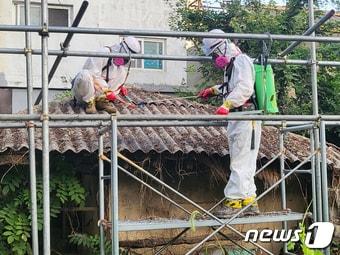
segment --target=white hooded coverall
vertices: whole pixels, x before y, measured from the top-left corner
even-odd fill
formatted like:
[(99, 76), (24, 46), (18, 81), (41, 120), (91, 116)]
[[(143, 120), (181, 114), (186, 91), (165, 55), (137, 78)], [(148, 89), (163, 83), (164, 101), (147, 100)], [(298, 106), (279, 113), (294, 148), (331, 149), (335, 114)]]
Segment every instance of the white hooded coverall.
[[(230, 168), (231, 172), (229, 180), (224, 190), (225, 198), (235, 199), (246, 198), (252, 196), (256, 196), (256, 188), (254, 180), (254, 176), (256, 169), (256, 162), (259, 149), (261, 134), (261, 121), (255, 121), (255, 148), (251, 150), (252, 121), (228, 121), (227, 133), (229, 145), (230, 161)], [(238, 54), (235, 58), (231, 76), (228, 86), (229, 91), (224, 100), (229, 100), (234, 108), (241, 106), (250, 98), (254, 91), (255, 73), (252, 61), (246, 54)], [(224, 74), (224, 82), (227, 82), (227, 78)], [(217, 85), (213, 88), (217, 89), (221, 85)]]
[[(82, 70), (75, 76), (73, 83), (72, 92), (77, 101), (87, 103), (96, 96), (101, 94), (104, 92), (95, 90), (94, 82), (98, 85), (103, 89), (111, 89), (116, 95), (120, 92), (115, 90), (123, 83), (126, 77), (126, 71), (123, 65), (121, 66), (117, 66), (113, 64), (109, 66), (109, 81), (105, 82), (107, 70), (101, 71), (107, 64), (109, 58), (99, 58), (91, 57), (86, 60)], [(110, 47), (105, 47), (99, 50), (99, 52), (108, 53), (119, 53), (121, 45), (117, 44)]]

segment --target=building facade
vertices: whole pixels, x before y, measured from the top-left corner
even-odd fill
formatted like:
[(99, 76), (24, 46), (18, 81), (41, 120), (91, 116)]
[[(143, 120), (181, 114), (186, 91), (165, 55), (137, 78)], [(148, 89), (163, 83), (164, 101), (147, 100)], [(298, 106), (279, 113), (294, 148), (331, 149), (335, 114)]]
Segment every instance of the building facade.
[[(89, 1), (89, 6), (79, 25), (81, 27), (156, 30), (170, 30), (168, 22), (171, 11), (170, 7), (164, 0), (145, 0), (141, 1), (127, 0), (112, 1), (108, 0), (100, 0), (96, 1)], [(26, 108), (26, 78), (25, 55), (2, 55), (0, 57), (0, 113), (16, 112)], [(147, 88), (170, 87), (178, 86), (186, 83), (186, 62), (151, 60), (134, 60), (127, 83)], [(85, 57), (68, 57), (63, 59), (50, 84), (51, 90), (50, 94), (51, 100), (59, 93), (71, 87), (70, 81), (81, 68), (85, 61)], [(186, 55), (185, 41), (177, 38), (159, 38), (138, 37), (141, 44), (143, 54)], [(49, 0), (49, 26), (70, 26), (82, 3), (82, 0)], [(121, 40), (121, 36), (115, 35), (95, 35), (75, 34), (68, 49), (75, 51), (95, 51), (101, 47), (117, 43)], [(17, 25), (24, 25), (24, 1), (2, 0), (0, 4), (0, 24)], [(0, 48), (25, 48), (25, 34), (21, 32), (0, 32)], [(33, 55), (33, 85), (35, 89), (34, 94), (37, 95), (41, 86), (41, 56)], [(40, 1), (31, 1), (31, 25), (40, 25)], [(55, 34), (51, 33), (49, 37), (49, 50), (60, 50), (60, 43), (64, 41), (66, 34)], [(32, 49), (40, 49), (41, 39), (38, 33), (32, 33)], [(55, 56), (50, 56), (49, 61), (49, 68), (53, 65)]]

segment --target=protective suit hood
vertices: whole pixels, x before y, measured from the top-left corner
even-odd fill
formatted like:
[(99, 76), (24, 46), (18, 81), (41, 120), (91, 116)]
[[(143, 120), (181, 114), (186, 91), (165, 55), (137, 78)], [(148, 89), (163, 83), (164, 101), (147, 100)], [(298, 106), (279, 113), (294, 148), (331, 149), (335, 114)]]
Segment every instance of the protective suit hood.
[[(202, 42), (203, 42), (203, 44), (202, 48), (204, 53), (208, 56), (213, 54), (214, 53), (220, 56), (225, 56), (229, 58), (230, 59), (242, 53), (240, 49), (233, 43), (228, 39), (220, 38), (204, 38)], [(210, 33), (223, 34), (226, 34), (220, 29), (214, 29), (210, 31), (208, 32)]]

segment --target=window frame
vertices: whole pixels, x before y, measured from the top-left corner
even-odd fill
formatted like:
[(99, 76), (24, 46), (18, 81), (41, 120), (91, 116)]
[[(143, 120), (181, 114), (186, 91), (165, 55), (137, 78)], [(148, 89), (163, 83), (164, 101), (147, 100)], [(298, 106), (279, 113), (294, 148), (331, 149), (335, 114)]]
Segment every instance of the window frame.
[[(48, 9), (56, 9), (67, 10), (68, 14), (68, 27), (71, 26), (73, 19), (73, 7), (72, 5), (62, 4), (48, 4)], [(21, 7), (24, 7), (25, 5), (26, 4), (22, 1), (15, 1), (13, 2), (15, 9), (15, 23), (16, 25), (20, 25)], [(31, 2), (31, 8), (39, 8), (41, 11), (41, 3), (37, 2)], [(42, 24), (38, 25), (41, 26), (41, 25)]]
[[(162, 45), (162, 55), (165, 55), (166, 49), (166, 39), (164, 38), (154, 38), (140, 37), (136, 37), (136, 38), (140, 43), (141, 41), (141, 54), (144, 54), (144, 42), (161, 43)], [(157, 60), (162, 62), (162, 67), (161, 69), (151, 68), (145, 68), (144, 65), (144, 61), (147, 59), (140, 59), (141, 61), (141, 67), (138, 67), (137, 64), (138, 59), (134, 59), (135, 63), (136, 63), (134, 67), (130, 67), (137, 70), (154, 71), (164, 72), (165, 70), (165, 60)]]

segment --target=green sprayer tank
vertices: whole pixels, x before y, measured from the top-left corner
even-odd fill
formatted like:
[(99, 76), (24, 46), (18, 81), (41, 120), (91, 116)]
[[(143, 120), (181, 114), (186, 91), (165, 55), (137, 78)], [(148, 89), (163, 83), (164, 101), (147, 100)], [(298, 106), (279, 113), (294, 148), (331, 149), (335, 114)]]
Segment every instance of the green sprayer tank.
[(265, 72), (264, 70), (264, 66), (262, 65), (254, 64), (256, 76), (255, 77), (255, 83), (256, 97), (259, 109), (264, 111), (266, 113), (277, 113), (278, 111), (277, 103), (276, 94), (273, 71), (271, 65), (267, 65), (266, 70)]

